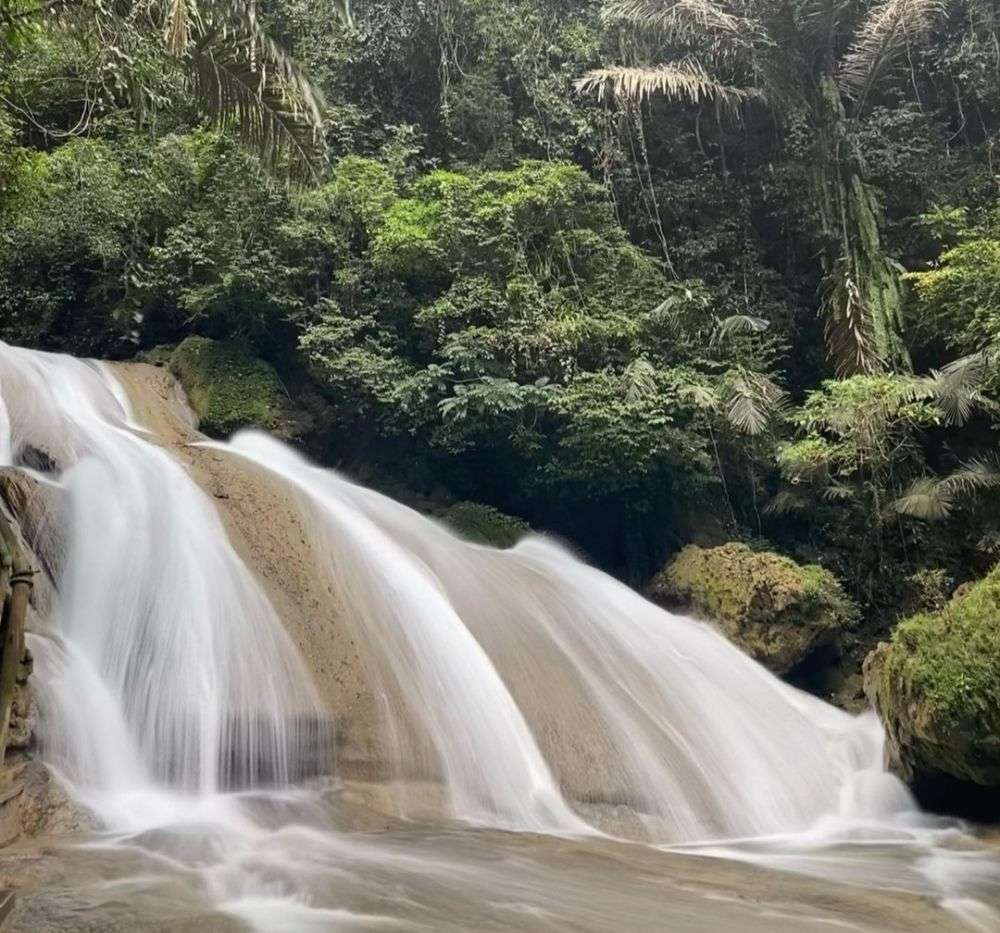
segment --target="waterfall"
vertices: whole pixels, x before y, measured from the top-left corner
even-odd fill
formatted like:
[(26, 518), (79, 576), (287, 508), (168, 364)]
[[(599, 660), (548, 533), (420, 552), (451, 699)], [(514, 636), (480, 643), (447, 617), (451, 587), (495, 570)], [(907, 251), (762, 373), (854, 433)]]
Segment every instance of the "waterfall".
[[(538, 827), (554, 816), (557, 826), (571, 827), (552, 787), (546, 763), (571, 798), (592, 803), (626, 804), (643, 819), (649, 837), (666, 842), (801, 831), (823, 817), (882, 809), (886, 815), (911, 805), (905, 788), (882, 770), (882, 734), (874, 716), (852, 717), (781, 682), (704, 624), (663, 611), (546, 538), (530, 537), (506, 552), (465, 542), (435, 522), (390, 499), (311, 464), (284, 445), (262, 434), (245, 432), (225, 447), (284, 477), (303, 498), (302, 514), (325, 562), (321, 569), (342, 593), (367, 644), (377, 645), (388, 691), (401, 698), (439, 756), (456, 817)], [(858, 783), (869, 788), (858, 800)]]
[[(791, 867), (797, 872), (919, 892), (930, 883), (955, 910), (1000, 919), (968, 894), (967, 874), (988, 891), (1000, 884), (992, 862), (940, 855), (938, 838), (968, 838), (919, 814), (903, 784), (882, 770), (882, 731), (874, 715), (850, 716), (783, 683), (702, 623), (664, 611), (543, 536), (530, 536), (505, 552), (467, 542), (433, 520), (310, 462), (286, 445), (258, 432), (246, 432), (221, 445), (193, 435), (194, 449), (264, 475), (312, 558), (302, 572), (336, 597), (380, 713), (380, 746), (399, 785), (418, 778), (441, 788), (446, 815), (469, 827), (534, 831), (605, 845), (605, 833), (664, 845), (700, 844), (706, 852)], [(197, 483), (178, 446), (138, 422), (130, 392), (106, 365), (0, 345), (0, 465), (29, 471), (46, 488), (49, 520), (63, 529), (50, 631), (32, 636), (43, 757), (79, 802), (92, 811), (116, 852), (140, 852), (142, 885), (198, 883), (201, 901), (263, 929), (323, 929), (354, 922), (377, 902), (387, 913), (374, 924), (422, 910), (432, 928), (453, 929), (431, 910), (447, 884), (456, 899), (475, 897), (471, 923), (499, 926), (490, 892), (498, 885), (527, 910), (586, 920), (589, 891), (602, 882), (568, 850), (549, 852), (582, 875), (546, 875), (564, 893), (557, 904), (532, 884), (519, 847), (508, 841), (469, 839), (475, 871), (449, 852), (429, 859), (343, 834), (331, 815), (327, 784), (303, 785), (304, 777), (338, 774), (328, 725), (349, 711), (332, 707), (318, 680), (352, 659), (301, 653), (259, 567), (241, 557), (223, 511)], [(871, 862), (881, 850), (870, 845), (862, 862), (814, 858), (856, 840), (910, 852), (906, 861)], [(320, 602), (306, 600), (305, 623), (325, 632)], [(395, 900), (383, 897), (402, 877), (410, 887)], [(654, 925), (659, 895), (641, 922)], [(333, 896), (349, 882), (357, 896)]]
[[(909, 806), (907, 793), (881, 769), (881, 733), (873, 717), (851, 717), (784, 684), (701, 623), (665, 612), (543, 537), (530, 537), (508, 552), (470, 544), (407, 507), (311, 464), (284, 444), (250, 431), (218, 449), (251, 461), (287, 487), (289, 499), (298, 503), (321, 576), (341, 597), (352, 627), (374, 659), (375, 694), (385, 698), (385, 742), (400, 774), (422, 755), (421, 769), (444, 784), (450, 815), (469, 822), (520, 829), (585, 832), (595, 807), (627, 807), (643, 822), (648, 839), (671, 842), (796, 831), (850, 808)], [(323, 710), (307, 672), (261, 586), (235, 552), (212, 502), (180, 463), (134, 420), (125, 391), (106, 368), (74, 359), (4, 346), (0, 355), (5, 428), (0, 447), (14, 461), (31, 446), (56, 464), (68, 539), (59, 595), (58, 642), (42, 652), (40, 679), (56, 713), (46, 735), (47, 757), (83, 794), (103, 796), (118, 814), (129, 794), (158, 787), (197, 796), (266, 783), (287, 784), (300, 774), (312, 734), (302, 724), (321, 722), (338, 710)], [(881, 788), (866, 795), (849, 788), (873, 784)]]

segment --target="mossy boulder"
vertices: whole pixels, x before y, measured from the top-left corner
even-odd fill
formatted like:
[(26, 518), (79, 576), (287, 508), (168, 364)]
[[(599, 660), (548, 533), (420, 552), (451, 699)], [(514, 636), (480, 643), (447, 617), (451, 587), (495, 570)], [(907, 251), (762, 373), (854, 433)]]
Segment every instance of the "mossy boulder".
[(226, 438), (241, 428), (254, 426), (269, 430), (277, 430), (282, 420), (284, 393), (278, 375), (268, 363), (249, 354), (237, 344), (192, 335), (171, 351), (157, 348), (155, 360), (166, 365), (183, 386), (203, 432), (212, 436)]
[(668, 608), (682, 610), (714, 623), (729, 640), (777, 674), (787, 674), (820, 651), (832, 660), (838, 656), (843, 633), (855, 623), (858, 612), (830, 572), (816, 565), (802, 565), (774, 552), (757, 551), (739, 542), (712, 548), (686, 546), (651, 583), (648, 596)]
[(941, 611), (917, 613), (895, 627), (890, 642), (880, 644), (865, 660), (865, 691), (886, 727), (888, 762), (892, 770), (915, 786), (931, 787), (965, 781), (971, 794), (986, 788), (1000, 813), (1000, 567), (983, 579), (957, 593)]
[(452, 505), (439, 513), (438, 517), (464, 538), (475, 543), (484, 544), (500, 548), (509, 548), (530, 531), (529, 525), (520, 519), (505, 513), (493, 507), (479, 503), (463, 501)]

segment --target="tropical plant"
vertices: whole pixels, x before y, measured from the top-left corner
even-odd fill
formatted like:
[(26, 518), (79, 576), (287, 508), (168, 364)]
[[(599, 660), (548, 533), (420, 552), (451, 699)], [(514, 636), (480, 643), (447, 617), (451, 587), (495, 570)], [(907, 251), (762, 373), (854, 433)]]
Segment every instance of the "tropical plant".
[[(700, 108), (709, 106), (737, 117), (746, 106), (765, 105), (790, 126), (805, 120), (811, 140), (808, 160), (812, 199), (819, 223), (816, 231), (823, 274), (820, 303), (828, 352), (839, 374), (874, 373), (889, 368), (906, 370), (910, 364), (902, 338), (901, 267), (885, 252), (880, 231), (882, 209), (877, 191), (866, 181), (864, 167), (852, 135), (852, 123), (864, 113), (874, 91), (915, 44), (925, 41), (944, 12), (944, 0), (879, 0), (858, 17), (853, 6), (800, 4), (794, 9), (773, 0), (751, 0), (739, 4), (722, 0), (606, 0), (603, 13), (607, 21), (621, 25), (632, 39), (627, 63), (592, 71), (578, 82), (579, 90), (635, 104), (652, 95), (662, 95)], [(668, 62), (649, 62), (652, 53), (665, 47), (676, 55)]]
[[(171, 94), (168, 78), (173, 71), (182, 79), (176, 97), (193, 100), (217, 128), (232, 128), (271, 166), (281, 166), (296, 174), (318, 176), (324, 157), (323, 96), (300, 67), (263, 29), (253, 0), (98, 0), (0, 0), (0, 53), (14, 58), (33, 37), (52, 29), (68, 33), (88, 50), (80, 78), (85, 88), (75, 133), (84, 134), (105, 102), (126, 99), (141, 116), (165, 102)], [(343, 19), (351, 19), (347, 0), (336, 0)]]

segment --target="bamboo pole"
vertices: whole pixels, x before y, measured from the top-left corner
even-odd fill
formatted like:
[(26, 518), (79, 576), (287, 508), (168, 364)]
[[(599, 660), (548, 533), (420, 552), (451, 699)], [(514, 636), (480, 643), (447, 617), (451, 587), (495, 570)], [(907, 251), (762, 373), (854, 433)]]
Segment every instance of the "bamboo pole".
[(21, 548), (15, 531), (5, 514), (0, 511), (0, 594), (5, 595), (0, 623), (0, 765), (3, 760), (9, 735), (11, 713), (19, 666), (24, 655), (24, 633), (30, 596), (35, 572)]

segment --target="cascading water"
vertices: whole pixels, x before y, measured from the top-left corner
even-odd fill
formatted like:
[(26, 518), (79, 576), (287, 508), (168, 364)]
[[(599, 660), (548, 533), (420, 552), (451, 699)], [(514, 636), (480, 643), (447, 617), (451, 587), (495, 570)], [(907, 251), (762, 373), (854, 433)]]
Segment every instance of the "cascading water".
[(117, 820), (149, 820), (152, 796), (161, 789), (199, 797), (235, 786), (288, 782), (317, 750), (303, 745), (323, 738), (316, 726), (326, 718), (297, 655), (261, 589), (228, 544), (223, 526), (210, 502), (176, 461), (132, 427), (117, 384), (98, 365), (6, 347), (0, 353), (0, 381), (9, 424), (0, 446), (14, 461), (29, 445), (43, 451), (62, 470), (58, 483), (68, 536), (59, 590), (58, 640), (39, 644), (40, 685), (46, 696), (45, 754), (54, 766), (103, 817), (110, 809)]
[[(913, 806), (901, 784), (881, 770), (881, 732), (873, 717), (853, 718), (780, 682), (704, 625), (666, 613), (547, 540), (532, 537), (508, 552), (469, 544), (406, 507), (311, 464), (266, 435), (247, 433), (235, 437), (230, 449), (283, 476), (305, 499), (303, 513), (327, 563), (320, 569), (335, 582), (370, 644), (378, 644), (392, 691), (410, 702), (412, 717), (423, 724), (439, 757), (456, 816), (498, 824), (573, 829), (524, 717), (531, 723), (562, 786), (579, 799), (627, 804), (644, 817), (653, 840), (680, 841), (800, 830), (846, 807), (878, 808), (887, 813)], [(861, 800), (846, 789), (861, 780), (870, 786)]]
[[(512, 843), (467, 835), (419, 842), (377, 844), (336, 831), (325, 790), (294, 787), (302, 776), (333, 770), (324, 727), (331, 716), (262, 585), (237, 554), (213, 503), (178, 459), (132, 417), (128, 394), (107, 367), (0, 345), (0, 465), (39, 464), (66, 540), (58, 571), (54, 632), (34, 638), (44, 757), (108, 832), (101, 853), (141, 852), (145, 884), (163, 884), (164, 873), (198, 878), (200, 901), (262, 929), (317, 929), (401, 922), (415, 917), (439, 930), (495, 925), (538, 929), (547, 913), (578, 929), (602, 929), (632, 909), (633, 928), (659, 926), (659, 903), (624, 878), (609, 887), (569, 854), (542, 848), (542, 858), (570, 859), (569, 867), (519, 874), (519, 856), (496, 858)], [(246, 433), (215, 449), (265, 474), (298, 512), (322, 584), (338, 596), (370, 663), (366, 674), (383, 709), (382, 742), (400, 781), (415, 773), (444, 786), (448, 815), (477, 826), (587, 836), (602, 847), (598, 829), (662, 844), (713, 843), (733, 857), (782, 863), (808, 874), (838, 874), (800, 851), (861, 839), (911, 852), (902, 867), (894, 854), (888, 887), (922, 891), (941, 866), (938, 838), (967, 838), (918, 814), (905, 788), (881, 769), (882, 732), (874, 716), (851, 717), (778, 681), (703, 624), (664, 612), (544, 538), (531, 537), (505, 553), (468, 543), (402, 505), (317, 467), (266, 435)], [(949, 857), (942, 891), (975, 922), (1000, 920), (955, 880), (968, 869)], [(978, 858), (974, 889), (1000, 894), (1000, 873), (993, 860)], [(444, 921), (434, 906), (445, 887), (466, 912), (461, 922)], [(844, 880), (870, 884), (875, 869), (852, 862)], [(515, 922), (492, 902), (498, 894), (527, 913)], [(740, 850), (733, 838), (771, 839)], [(546, 879), (544, 891), (525, 880), (533, 874)], [(610, 912), (597, 910), (593, 897), (606, 897)], [(611, 907), (626, 888), (633, 900)], [(745, 910), (732, 923), (754, 924)]]

